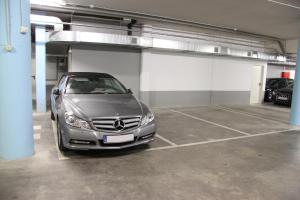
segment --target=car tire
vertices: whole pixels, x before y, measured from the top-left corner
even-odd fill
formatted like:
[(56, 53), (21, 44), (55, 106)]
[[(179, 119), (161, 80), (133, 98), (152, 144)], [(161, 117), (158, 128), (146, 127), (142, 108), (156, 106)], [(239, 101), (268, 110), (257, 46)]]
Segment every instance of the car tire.
[(54, 121), (55, 121), (55, 117), (53, 112), (51, 110), (51, 120)]
[(67, 151), (68, 149), (64, 146), (62, 137), (61, 130), (59, 123), (58, 121), (57, 126), (57, 141), (59, 150), (63, 152)]

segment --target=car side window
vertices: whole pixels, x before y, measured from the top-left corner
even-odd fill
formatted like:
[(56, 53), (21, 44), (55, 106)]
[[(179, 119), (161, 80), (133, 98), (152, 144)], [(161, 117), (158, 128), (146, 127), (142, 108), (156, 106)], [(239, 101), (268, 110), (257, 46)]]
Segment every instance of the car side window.
[(288, 82), (288, 86), (289, 86), (293, 85), (294, 81), (293, 79), (289, 79)]

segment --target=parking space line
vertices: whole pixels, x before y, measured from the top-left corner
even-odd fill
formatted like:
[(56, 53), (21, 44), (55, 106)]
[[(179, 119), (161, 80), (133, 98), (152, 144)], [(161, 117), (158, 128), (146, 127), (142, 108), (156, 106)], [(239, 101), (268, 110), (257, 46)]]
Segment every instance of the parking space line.
[(34, 125), (33, 127), (34, 131), (41, 130), (41, 125)]
[(162, 140), (172, 146), (176, 146), (178, 145), (169, 140), (158, 134), (156, 134), (156, 137)]
[(207, 123), (220, 127), (226, 129), (236, 132), (240, 133), (247, 136), (251, 135), (251, 134), (235, 129), (219, 124), (218, 124), (214, 122), (210, 121), (200, 118), (194, 116), (189, 114), (185, 113), (175, 110), (171, 109), (170, 111), (181, 114), (188, 117), (201, 121)]
[(60, 151), (58, 147), (58, 141), (56, 131), (57, 131), (55, 122), (53, 121), (52, 120), (52, 125), (54, 138), (55, 142), (55, 146), (57, 153), (59, 161), (60, 160), (65, 160), (70, 159), (70, 158), (63, 155)]
[(40, 140), (41, 136), (41, 134), (40, 133), (36, 133), (32, 136), (34, 136), (34, 140)]
[(216, 107), (225, 111), (226, 111), (239, 114), (248, 116), (259, 119), (272, 122), (282, 123), (287, 124), (287, 122), (280, 120), (275, 120), (261, 117), (254, 114), (242, 111), (237, 111), (233, 109), (227, 107), (221, 106), (214, 106)]
[(37, 112), (33, 112), (32, 115), (36, 117), (39, 116), (49, 115), (50, 114), (49, 110), (48, 112), (42, 113)]
[(296, 129), (290, 129), (286, 130), (278, 131), (263, 133), (256, 134), (250, 135), (239, 136), (227, 138), (219, 139), (212, 140), (199, 142), (183, 144), (175, 146), (171, 146), (157, 147), (148, 149), (145, 151), (167, 150), (166, 149), (184, 148), (182, 147), (184, 147), (200, 145), (213, 143), (217, 143), (221, 142), (237, 140), (241, 139), (248, 138), (256, 137), (269, 135), (283, 133), (291, 131), (300, 130), (300, 128)]
[(275, 131), (263, 133), (253, 134), (255, 135), (259, 135), (270, 134), (281, 133), (291, 131), (299, 131), (300, 130), (299, 126), (298, 128), (296, 128), (285, 130)]
[(288, 113), (290, 113), (290, 109), (288, 109), (281, 107), (277, 107), (271, 106), (273, 107), (269, 106), (260, 104), (253, 104), (249, 106), (255, 107), (262, 108), (273, 111), (278, 111)]

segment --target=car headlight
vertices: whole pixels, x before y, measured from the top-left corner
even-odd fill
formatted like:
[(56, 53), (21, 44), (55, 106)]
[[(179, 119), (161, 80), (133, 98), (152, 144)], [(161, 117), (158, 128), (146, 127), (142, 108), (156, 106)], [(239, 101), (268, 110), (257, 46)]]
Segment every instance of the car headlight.
[(66, 112), (65, 115), (65, 120), (68, 125), (79, 128), (86, 129), (91, 129), (91, 128), (88, 122), (81, 119), (75, 116), (74, 114)]
[(150, 111), (146, 114), (148, 115), (145, 115), (142, 119), (141, 125), (145, 125), (149, 123), (154, 120), (154, 114)]

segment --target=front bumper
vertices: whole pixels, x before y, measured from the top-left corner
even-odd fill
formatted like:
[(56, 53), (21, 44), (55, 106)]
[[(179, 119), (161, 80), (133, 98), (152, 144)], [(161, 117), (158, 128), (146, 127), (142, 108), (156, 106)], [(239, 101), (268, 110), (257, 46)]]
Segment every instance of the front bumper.
[[(282, 105), (291, 106), (292, 100), (292, 95), (283, 93), (280, 93), (276, 95), (274, 102), (276, 104)], [(281, 98), (283, 97), (284, 99)]]
[[(65, 147), (72, 150), (90, 150), (113, 149), (122, 149), (149, 143), (153, 141), (155, 136), (156, 130), (156, 126), (154, 120), (145, 126), (141, 126), (136, 129), (117, 133), (106, 132), (102, 132), (94, 130), (85, 130), (72, 127), (66, 124), (61, 125), (61, 131), (63, 142)], [(121, 143), (117, 143), (105, 144), (103, 140), (104, 136), (128, 135), (127, 134), (134, 134), (134, 141)]]

